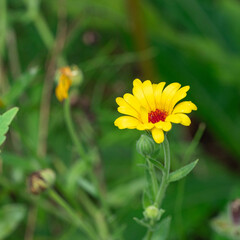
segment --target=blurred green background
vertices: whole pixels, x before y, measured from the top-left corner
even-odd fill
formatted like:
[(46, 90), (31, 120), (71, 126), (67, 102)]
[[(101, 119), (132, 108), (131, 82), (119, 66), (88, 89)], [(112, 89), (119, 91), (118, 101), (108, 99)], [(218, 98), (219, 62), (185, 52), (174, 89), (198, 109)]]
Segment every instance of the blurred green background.
[(201, 122), (207, 125), (199, 145), (188, 160), (200, 159), (196, 169), (185, 179), (185, 188), (181, 194), (181, 183), (174, 183), (169, 187), (163, 206), (166, 211), (164, 217), (171, 216), (170, 233), (167, 239), (203, 239), (221, 240), (226, 239), (213, 231), (210, 223), (213, 218), (223, 211), (228, 202), (240, 197), (240, 67), (240, 2), (236, 0), (85, 0), (78, 1), (70, 0), (0, 0), (0, 98), (2, 107), (1, 113), (13, 106), (18, 106), (20, 110), (12, 125), (7, 141), (1, 150), (0, 199), (0, 239), (16, 240), (81, 239), (81, 233), (71, 224), (66, 222), (46, 194), (38, 197), (32, 197), (26, 188), (26, 179), (32, 172), (46, 167), (54, 169), (57, 175), (56, 190), (61, 193), (70, 188), (66, 199), (77, 209), (78, 188), (87, 188), (79, 178), (84, 176), (84, 171), (77, 165), (76, 154), (65, 126), (63, 114), (63, 105), (57, 101), (54, 92), (55, 87), (54, 78), (56, 68), (66, 65), (77, 65), (83, 73), (83, 83), (75, 92), (71, 102), (74, 121), (77, 127), (77, 131), (85, 136), (94, 151), (98, 151), (104, 174), (106, 189), (106, 200), (115, 216), (119, 228), (125, 240), (142, 239), (146, 230), (134, 221), (133, 217), (142, 217), (141, 195), (145, 184), (144, 170), (137, 165), (143, 163), (143, 159), (135, 150), (136, 141), (142, 132), (132, 130), (119, 130), (112, 124), (118, 116), (115, 98), (131, 91), (134, 78), (148, 79), (156, 83), (163, 81), (170, 83), (176, 81), (191, 86), (187, 99), (192, 100), (198, 107), (198, 112), (191, 114), (192, 125), (187, 128), (176, 124), (168, 134), (173, 158), (172, 169), (180, 167), (187, 149)]

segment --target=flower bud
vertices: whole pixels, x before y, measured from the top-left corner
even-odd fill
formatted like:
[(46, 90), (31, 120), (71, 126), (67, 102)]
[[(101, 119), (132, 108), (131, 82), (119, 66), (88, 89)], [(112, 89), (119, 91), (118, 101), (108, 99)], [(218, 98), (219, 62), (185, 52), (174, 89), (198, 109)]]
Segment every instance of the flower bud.
[(31, 174), (28, 180), (28, 186), (31, 193), (35, 194), (39, 194), (47, 189), (48, 189), (54, 184), (55, 180), (56, 177), (54, 172), (50, 169), (44, 169), (39, 171), (38, 171)]
[(152, 205), (150, 206), (149, 206), (145, 209), (144, 214), (143, 212), (145, 218), (147, 219), (154, 220), (159, 220), (161, 216), (164, 212), (164, 210), (163, 209), (159, 209), (153, 205)]
[(74, 86), (78, 86), (82, 83), (83, 79), (83, 74), (80, 68), (79, 68), (75, 65), (71, 67), (72, 75), (71, 80), (72, 78), (72, 85)]
[(155, 145), (153, 139), (148, 136), (144, 134), (143, 133), (137, 142), (136, 146), (138, 153), (139, 153), (143, 156), (145, 157), (147, 156), (151, 156), (154, 152), (155, 149)]
[(231, 218), (234, 225), (240, 225), (240, 199), (236, 199), (236, 200), (232, 202), (230, 206)]

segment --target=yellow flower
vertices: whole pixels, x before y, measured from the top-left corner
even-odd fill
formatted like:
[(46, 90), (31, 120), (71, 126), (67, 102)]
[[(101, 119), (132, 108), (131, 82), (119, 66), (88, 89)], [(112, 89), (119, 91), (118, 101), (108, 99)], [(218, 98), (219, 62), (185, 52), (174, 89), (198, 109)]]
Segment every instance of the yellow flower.
[(71, 70), (70, 67), (64, 67), (60, 69), (60, 76), (58, 81), (58, 85), (55, 91), (56, 96), (59, 101), (61, 102), (65, 99), (68, 98), (68, 93), (70, 86), (71, 88), (72, 83), (72, 79), (73, 75)]
[(116, 119), (114, 123), (119, 129), (125, 129), (150, 130), (156, 143), (162, 143), (164, 140), (164, 131), (167, 132), (172, 128), (172, 123), (179, 123), (186, 126), (189, 126), (191, 122), (190, 118), (185, 113), (189, 113), (193, 110), (197, 110), (196, 105), (190, 101), (185, 101), (178, 103), (181, 99), (185, 98), (190, 87), (188, 86), (181, 87), (180, 83), (174, 83), (170, 84), (164, 88), (166, 82), (161, 82), (158, 84), (153, 84), (148, 80), (142, 82), (138, 79), (133, 80), (133, 94), (126, 93), (123, 98), (119, 97), (115, 99), (119, 106), (117, 111), (128, 116), (122, 116)]

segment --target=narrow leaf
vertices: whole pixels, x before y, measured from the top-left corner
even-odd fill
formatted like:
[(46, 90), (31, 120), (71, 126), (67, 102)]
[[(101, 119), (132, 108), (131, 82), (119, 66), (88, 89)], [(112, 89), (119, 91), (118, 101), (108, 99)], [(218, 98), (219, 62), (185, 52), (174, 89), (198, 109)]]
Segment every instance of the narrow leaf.
[(7, 132), (9, 128), (9, 126), (15, 116), (18, 111), (18, 109), (19, 108), (15, 107), (11, 109), (6, 112), (2, 115), (0, 115), (0, 145), (2, 145), (2, 144), (5, 140), (6, 139), (5, 135)]
[(159, 161), (149, 158), (149, 160), (151, 163), (162, 171), (165, 171), (164, 167)]
[(179, 169), (175, 171), (170, 174), (168, 182), (170, 183), (171, 182), (177, 181), (181, 179), (190, 173), (196, 165), (198, 161), (198, 158), (197, 160)]
[(149, 224), (145, 223), (144, 221), (139, 219), (135, 217), (133, 219), (140, 225), (145, 226), (143, 227), (149, 228), (150, 227)]
[(3, 104), (7, 106), (11, 104), (14, 104), (19, 97), (23, 94), (27, 87), (29, 87), (29, 86), (34, 79), (38, 72), (38, 68), (33, 68), (29, 71), (27, 72), (22, 75), (15, 81), (14, 82), (9, 91), (3, 96), (2, 97)]

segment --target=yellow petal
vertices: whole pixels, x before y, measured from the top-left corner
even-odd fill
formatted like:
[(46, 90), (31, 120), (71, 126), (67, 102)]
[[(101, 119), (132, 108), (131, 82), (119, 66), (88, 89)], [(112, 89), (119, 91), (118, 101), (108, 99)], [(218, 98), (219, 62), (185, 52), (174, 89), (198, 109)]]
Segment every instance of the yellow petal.
[(140, 115), (142, 123), (148, 123), (148, 111), (143, 107), (141, 107), (140, 111)]
[(132, 94), (126, 93), (123, 97), (126, 102), (138, 112), (139, 112), (140, 108), (140, 104), (136, 98), (136, 96), (135, 98)]
[(119, 110), (117, 111), (123, 114), (129, 115), (134, 117), (138, 119), (139, 118), (139, 114), (132, 108), (127, 106), (120, 106), (120, 108), (119, 106), (117, 110)]
[(153, 83), (152, 86), (154, 94), (156, 89), (158, 84)]
[(145, 97), (142, 87), (142, 83), (139, 79), (135, 79), (137, 80), (134, 80), (133, 85), (134, 85), (133, 90), (133, 94), (138, 100), (142, 107), (143, 107), (149, 111), (150, 109), (149, 105)]
[(151, 130), (154, 126), (155, 125), (151, 123), (147, 123), (143, 124), (142, 123), (138, 125), (137, 128), (139, 130)]
[(63, 82), (59, 82), (58, 86), (56, 88), (55, 93), (57, 98), (61, 103), (64, 99), (68, 98), (68, 91), (69, 87), (65, 87), (62, 83)]
[(154, 111), (156, 110), (155, 101), (153, 89), (152, 84), (149, 80), (147, 80), (143, 82), (142, 87), (144, 95), (146, 99), (151, 110)]
[(136, 127), (140, 122), (136, 118), (128, 116), (122, 116), (118, 118), (117, 118), (114, 123), (114, 125), (118, 127), (120, 129), (126, 129), (124, 128), (132, 129), (136, 128)]
[(181, 86), (180, 84), (175, 82), (176, 83), (172, 83), (167, 86), (163, 91), (160, 105), (160, 109), (164, 110), (168, 112), (170, 103), (171, 103), (172, 99), (178, 90)]
[(160, 109), (161, 98), (163, 89), (166, 83), (165, 82), (161, 82), (155, 87), (154, 96), (155, 96), (156, 108)]
[(119, 106), (118, 110), (120, 113), (136, 117), (137, 118), (141, 117), (140, 116), (138, 112), (126, 102), (123, 98), (119, 97), (115, 99), (117, 100), (116, 101)]
[(186, 114), (181, 114), (182, 113), (178, 114), (172, 114), (167, 117), (165, 121), (169, 121), (175, 123), (179, 123), (185, 126), (189, 126), (191, 124), (191, 120), (190, 119)]
[(185, 86), (181, 88), (176, 92), (176, 93), (173, 98), (169, 106), (169, 112), (170, 114), (172, 110), (176, 104), (178, 102), (184, 98), (186, 97), (187, 93), (187, 92), (190, 88), (189, 86)]
[(155, 127), (156, 127), (165, 131), (166, 131), (166, 132), (171, 130), (172, 126), (173, 125), (169, 122), (165, 122), (161, 121), (157, 123), (156, 122)]
[(152, 132), (152, 136), (155, 142), (158, 143), (162, 143), (164, 140), (164, 135), (163, 130), (157, 128), (153, 128), (151, 132)]
[(116, 99), (116, 103), (120, 106), (126, 104), (123, 102), (125, 102), (123, 98), (121, 97), (117, 97)]
[(179, 113), (189, 113), (193, 110), (197, 110), (197, 108), (195, 104), (190, 101), (185, 101), (183, 102), (182, 102), (176, 105), (177, 106), (173, 109), (172, 114)]
[(175, 115), (179, 115), (181, 119), (181, 124), (185, 126), (189, 126), (191, 123), (191, 121), (189, 117), (185, 114), (177, 114)]
[(139, 79), (135, 79), (133, 82), (133, 86), (140, 84), (142, 84), (142, 81)]
[(180, 123), (181, 121), (181, 117), (180, 119), (179, 114), (172, 114), (168, 116), (167, 116), (165, 120), (166, 121), (168, 121), (174, 123)]

